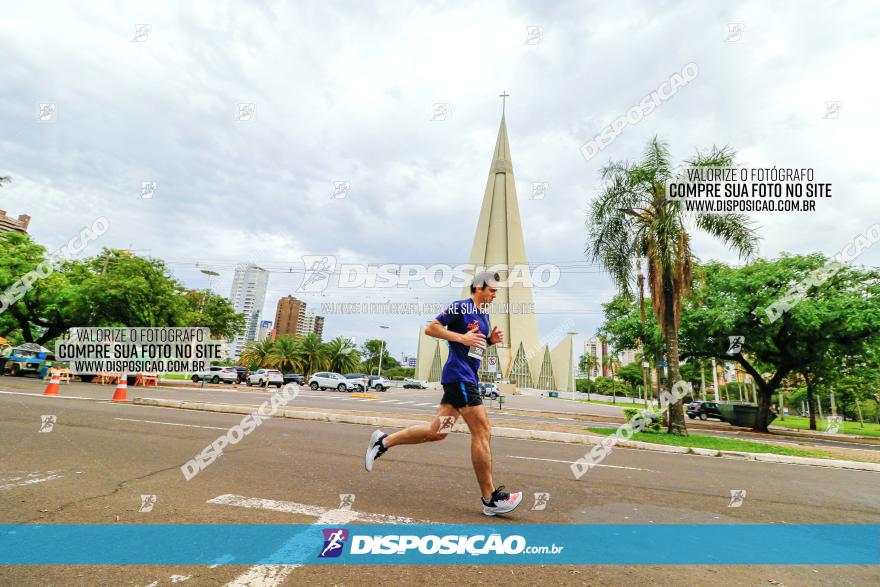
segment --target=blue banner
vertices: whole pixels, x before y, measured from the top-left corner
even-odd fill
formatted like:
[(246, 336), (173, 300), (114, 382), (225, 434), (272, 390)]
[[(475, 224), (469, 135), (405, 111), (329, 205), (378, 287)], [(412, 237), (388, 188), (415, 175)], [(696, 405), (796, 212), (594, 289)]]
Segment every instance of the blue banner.
[(769, 564), (880, 564), (880, 525), (782, 525), (776, 524), (692, 525), (357, 525), (335, 526), (303, 525), (0, 525), (0, 564), (35, 565), (64, 564), (413, 564), (621, 564), (636, 565)]

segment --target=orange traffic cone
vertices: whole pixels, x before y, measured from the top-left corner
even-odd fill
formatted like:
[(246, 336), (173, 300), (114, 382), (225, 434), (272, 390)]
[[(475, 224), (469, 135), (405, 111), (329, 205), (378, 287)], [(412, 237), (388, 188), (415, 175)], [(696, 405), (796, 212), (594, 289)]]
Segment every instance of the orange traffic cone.
[(126, 395), (127, 387), (127, 374), (121, 373), (118, 382), (112, 401), (127, 401)]
[(51, 379), (49, 383), (44, 390), (43, 395), (59, 395), (60, 379), (60, 372), (56, 369), (52, 369)]

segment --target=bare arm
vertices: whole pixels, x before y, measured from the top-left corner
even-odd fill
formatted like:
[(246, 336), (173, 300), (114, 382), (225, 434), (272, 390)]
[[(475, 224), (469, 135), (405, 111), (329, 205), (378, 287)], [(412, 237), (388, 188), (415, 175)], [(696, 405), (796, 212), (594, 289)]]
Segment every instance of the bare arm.
[(485, 345), (485, 337), (476, 327), (465, 334), (457, 333), (446, 329), (439, 321), (435, 320), (425, 328), (425, 333), (430, 336), (453, 342), (457, 342), (469, 346), (476, 346)]

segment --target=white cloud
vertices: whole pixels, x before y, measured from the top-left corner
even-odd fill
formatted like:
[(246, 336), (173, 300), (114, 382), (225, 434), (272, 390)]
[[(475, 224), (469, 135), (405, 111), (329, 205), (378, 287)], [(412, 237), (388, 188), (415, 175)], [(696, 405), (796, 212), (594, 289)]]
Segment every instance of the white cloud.
[[(342, 262), (464, 262), (468, 258), (500, 115), (499, 92), (508, 90), (507, 120), (528, 253), (533, 262), (584, 260), (584, 212), (598, 188), (598, 169), (607, 159), (638, 158), (647, 140), (655, 134), (668, 141), (677, 160), (714, 144), (731, 144), (752, 165), (814, 167), (817, 179), (834, 183), (834, 196), (811, 215), (760, 216), (763, 255), (820, 250), (830, 255), (877, 216), (871, 136), (879, 129), (873, 59), (880, 48), (870, 29), (878, 12), (869, 4), (847, 3), (803, 9), (793, 4), (738, 3), (734, 5), (631, 2), (586, 7), (578, 2), (532, 5), (501, 3), (242, 5), (230, 2), (119, 4), (95, 2), (73, 8), (61, 3), (8, 6), (0, 30), (6, 77), (0, 100), (2, 126), (0, 173), (13, 175), (14, 182), (0, 190), (0, 206), (11, 214), (30, 213), (32, 236), (51, 247), (101, 213), (112, 220), (105, 244), (136, 249), (169, 260), (177, 276), (196, 288), (205, 284), (194, 263), (222, 269), (214, 289), (227, 294), (233, 266), (242, 261), (295, 268), (303, 254), (336, 254)], [(587, 163), (577, 148), (691, 60), (700, 66), (699, 78)], [(577, 310), (576, 328), (586, 338), (597, 327), (609, 286), (606, 276), (582, 270), (565, 274), (556, 291), (535, 293), (545, 311)], [(377, 336), (377, 323), (393, 321), (391, 350), (415, 353), (417, 318), (328, 316), (326, 333)], [(274, 316), (274, 300), (297, 289), (299, 274), (272, 273), (264, 316)], [(693, 244), (700, 257), (736, 261), (722, 246), (697, 234)], [(33, 120), (37, 103), (56, 102), (58, 122), (40, 125)], [(238, 102), (255, 103), (257, 119), (247, 124), (233, 121)], [(428, 120), (434, 102), (449, 102), (452, 110), (444, 122)], [(844, 101), (840, 119), (823, 119), (826, 99)], [(550, 190), (544, 200), (528, 200), (533, 181), (549, 181)], [(334, 181), (351, 181), (351, 190), (345, 199), (331, 199)], [(731, 21), (745, 25), (741, 42), (724, 42)], [(544, 28), (540, 44), (524, 45), (528, 25)], [(153, 27), (146, 42), (130, 42), (140, 22)], [(158, 182), (154, 199), (140, 199), (142, 181)], [(539, 329), (549, 331), (562, 315), (541, 315)], [(370, 296), (406, 299), (410, 291), (381, 291)], [(430, 292), (431, 302), (460, 294), (452, 291)], [(870, 250), (860, 260), (876, 265), (880, 251)]]

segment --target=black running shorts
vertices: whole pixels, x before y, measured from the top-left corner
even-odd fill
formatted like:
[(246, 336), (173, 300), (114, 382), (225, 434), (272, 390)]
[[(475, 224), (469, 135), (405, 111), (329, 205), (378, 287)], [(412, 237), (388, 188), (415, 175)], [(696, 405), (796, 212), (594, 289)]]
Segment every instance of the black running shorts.
[(476, 385), (472, 383), (460, 382), (443, 384), (444, 393), (440, 403), (443, 404), (449, 404), (458, 409), (468, 406), (477, 406), (483, 403), (478, 389)]

